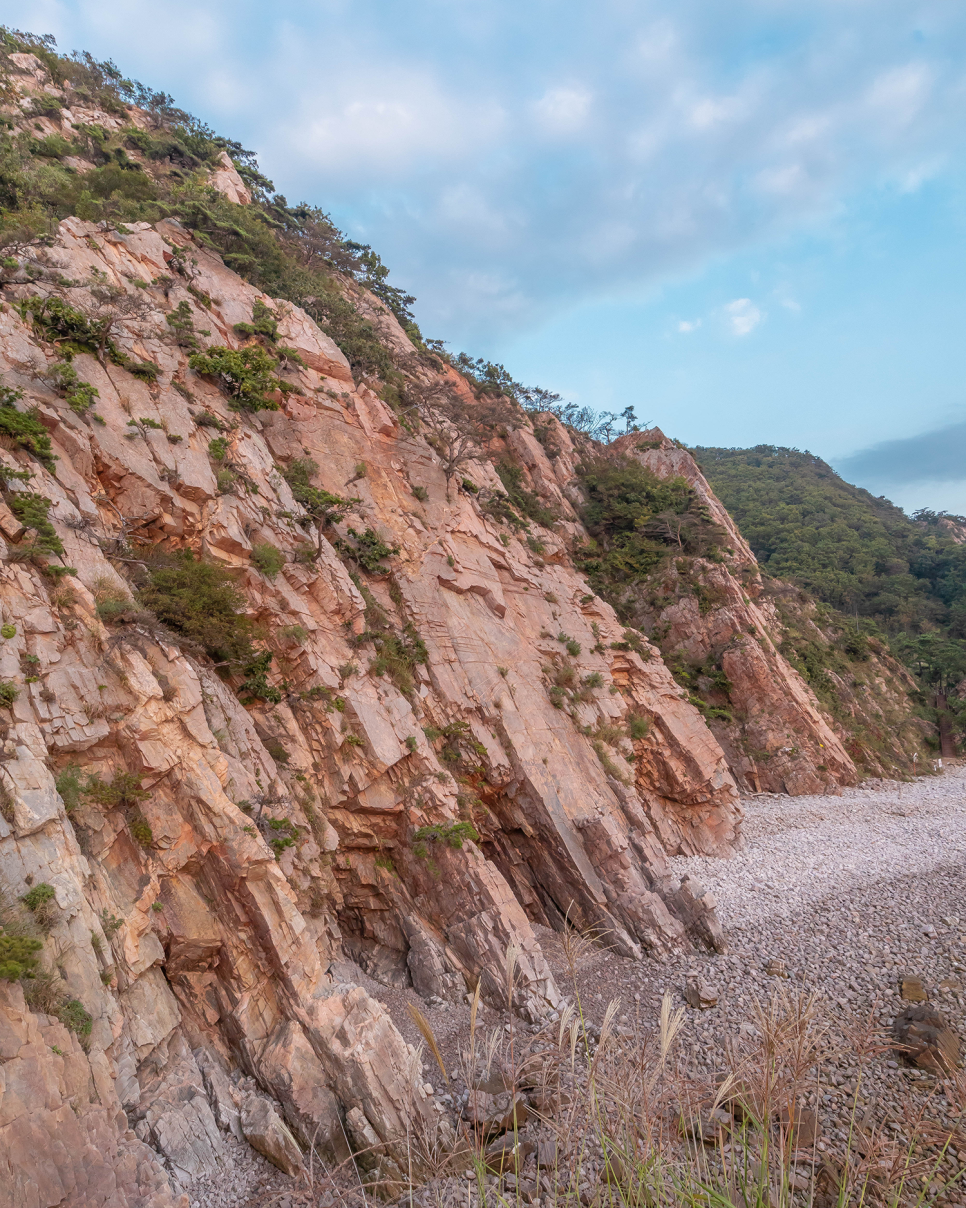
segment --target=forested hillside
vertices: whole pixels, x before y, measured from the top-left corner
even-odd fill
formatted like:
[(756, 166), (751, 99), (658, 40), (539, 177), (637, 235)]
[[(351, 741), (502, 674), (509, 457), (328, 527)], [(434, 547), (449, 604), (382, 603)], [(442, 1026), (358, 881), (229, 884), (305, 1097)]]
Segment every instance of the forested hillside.
[(693, 450), (711, 484), (748, 540), (763, 570), (774, 577), (791, 580), (855, 620), (860, 631), (880, 630), (926, 684), (942, 689), (966, 675), (966, 545), (958, 518), (924, 510), (910, 517), (887, 500), (846, 482), (824, 461), (806, 451), (763, 445), (750, 449), (698, 447)]

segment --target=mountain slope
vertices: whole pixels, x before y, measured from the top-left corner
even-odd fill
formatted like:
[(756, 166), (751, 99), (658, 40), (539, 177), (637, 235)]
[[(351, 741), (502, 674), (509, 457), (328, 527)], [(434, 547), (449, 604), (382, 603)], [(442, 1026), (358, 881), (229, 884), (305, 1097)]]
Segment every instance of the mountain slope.
[(840, 610), (874, 618), (890, 631), (917, 630), (930, 625), (944, 627), (961, 637), (966, 616), (966, 548), (943, 517), (921, 512), (913, 520), (886, 500), (847, 483), (822, 460), (808, 453), (768, 445), (745, 450), (696, 447), (693, 451), (713, 487), (745, 536), (764, 570), (775, 577), (791, 579)]
[[(445, 1148), (453, 1127), (386, 1009), (352, 980), (353, 960), (380, 983), (457, 1003), (477, 988), (494, 1024), (504, 1003), (508, 949), (514, 953), (513, 1010), (537, 1021), (562, 1003), (534, 926), (580, 927), (635, 959), (724, 943), (711, 902), (670, 876), (667, 854), (729, 854), (741, 819), (736, 782), (807, 791), (854, 781), (856, 765), (806, 684), (760, 625), (755, 560), (687, 456), (656, 433), (650, 451), (602, 447), (527, 409), (497, 366), (462, 373), (425, 343), (375, 255), (344, 240), (319, 211), (285, 204), (243, 151), (103, 65), (4, 35), (0, 356), (0, 725), (1, 1035), (11, 1114), (2, 1116), (0, 1191), (35, 1184), (53, 1205), (76, 1183), (78, 1204), (166, 1204), (224, 1160), (222, 1133), (267, 1095), (299, 1141), (340, 1162), (352, 1149), (369, 1175), (404, 1180), (410, 1123)], [(711, 713), (715, 684), (684, 686), (664, 617), (658, 647), (588, 585), (588, 459), (619, 465), (632, 453), (665, 475), (667, 508), (706, 511), (731, 542), (694, 556), (709, 593), (682, 592), (677, 622), (724, 659), (759, 727), (754, 769)], [(641, 548), (654, 574), (679, 577), (680, 530), (662, 522)], [(73, 1131), (59, 1168), (50, 1154), (67, 1121)], [(93, 1149), (108, 1156), (99, 1181), (88, 1179)]]

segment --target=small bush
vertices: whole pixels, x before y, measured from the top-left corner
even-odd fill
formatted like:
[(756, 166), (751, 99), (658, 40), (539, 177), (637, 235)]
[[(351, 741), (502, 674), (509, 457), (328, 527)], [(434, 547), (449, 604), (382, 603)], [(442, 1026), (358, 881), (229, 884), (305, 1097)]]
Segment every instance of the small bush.
[(251, 345), (235, 351), (221, 345), (202, 353), (196, 353), (189, 358), (189, 366), (198, 373), (215, 379), (228, 397), (231, 410), (255, 412), (262, 410), (278, 410), (280, 404), (267, 396), (280, 386), (273, 372), (277, 367), (277, 361), (258, 345)]
[(139, 773), (117, 772), (110, 781), (104, 781), (96, 776), (89, 777), (82, 792), (95, 803), (107, 809), (136, 807), (141, 802), (150, 798), (150, 792), (141, 788), (142, 777)]
[(172, 330), (174, 341), (179, 347), (195, 350), (198, 348), (198, 344), (191, 307), (187, 300), (182, 300), (174, 310), (166, 315), (166, 322)]
[(61, 1023), (80, 1037), (85, 1038), (89, 1036), (92, 1030), (93, 1018), (78, 999), (67, 999), (59, 1005), (52, 1012)]
[(253, 323), (236, 323), (233, 329), (238, 335), (243, 337), (257, 335), (263, 336), (272, 343), (276, 342), (278, 337), (277, 324), (277, 318), (274, 312), (259, 299), (255, 299), (253, 306)]
[(20, 899), (23, 904), (31, 913), (36, 921), (45, 931), (50, 929), (55, 919), (55, 892), (53, 887), (46, 883), (39, 883), (27, 891)]
[(285, 565), (286, 561), (283, 553), (276, 547), (269, 543), (261, 543), (254, 546), (251, 556), (251, 562), (268, 580), (274, 580)]
[(226, 468), (219, 471), (216, 476), (216, 488), (218, 493), (222, 495), (231, 494), (238, 480), (238, 475), (232, 470)]
[(16, 446), (24, 449), (35, 457), (48, 469), (53, 469), (55, 458), (52, 451), (51, 438), (45, 427), (37, 417), (38, 413), (36, 407), (24, 412), (17, 409), (16, 402), (22, 398), (22, 392), (0, 386), (0, 436), (5, 437)]
[(265, 749), (275, 762), (284, 766), (288, 764), (290, 759), (289, 754), (283, 745), (278, 740), (270, 739), (264, 743)]
[(83, 791), (80, 776), (80, 769), (77, 765), (71, 764), (58, 774), (55, 780), (55, 786), (64, 803), (65, 810), (69, 815), (80, 805)]
[(281, 700), (281, 692), (269, 683), (267, 678), (272, 660), (271, 652), (263, 652), (244, 666), (243, 671), (245, 677), (238, 691), (239, 699), (244, 703), (250, 703), (255, 700), (262, 700), (278, 704)]
[(94, 405), (99, 396), (98, 390), (92, 385), (80, 379), (76, 370), (70, 360), (64, 360), (55, 363), (49, 374), (49, 379), (75, 413), (83, 415)]
[(348, 532), (351, 542), (340, 538), (333, 544), (340, 555), (355, 562), (370, 574), (376, 574), (385, 570), (381, 563), (389, 557), (399, 553), (398, 547), (387, 545), (372, 528), (368, 528), (361, 534), (349, 527)]
[(628, 719), (628, 736), (633, 740), (638, 740), (646, 737), (650, 730), (650, 719), (640, 714), (631, 714)]
[(292, 491), (294, 499), (306, 510), (309, 519), (323, 526), (333, 523), (344, 516), (352, 506), (360, 501), (358, 497), (346, 498), (312, 486), (310, 479), (318, 470), (317, 464), (309, 458), (292, 460), (288, 468), (280, 472)]
[(19, 696), (19, 689), (17, 685), (11, 681), (0, 680), (0, 708), (10, 708)]
[(201, 646), (215, 662), (238, 666), (251, 664), (254, 654), (251, 623), (242, 613), (246, 603), (226, 570), (219, 565), (197, 560), (189, 549), (174, 559), (150, 571), (148, 581), (138, 593), (138, 600), (171, 629)]
[(106, 938), (110, 941), (124, 923), (124, 919), (109, 912), (107, 908), (103, 908), (100, 914), (100, 920), (102, 929)]
[(42, 941), (28, 936), (10, 934), (0, 926), (0, 980), (15, 982), (23, 978), (32, 978), (39, 959), (34, 954), (42, 949)]
[(129, 817), (129, 828), (132, 836), (139, 845), (146, 848), (151, 847), (153, 843), (153, 832), (144, 815), (138, 810)]
[(218, 437), (213, 439), (209, 442), (208, 449), (209, 456), (214, 460), (218, 462), (224, 461), (228, 453), (229, 443), (225, 437)]
[(474, 842), (479, 840), (479, 834), (470, 822), (464, 821), (458, 821), (447, 826), (442, 824), (435, 824), (419, 828), (414, 833), (414, 851), (420, 854), (419, 847), (424, 849), (427, 843), (441, 842), (454, 849), (462, 849), (464, 841), (469, 840)]
[(8, 496), (7, 502), (11, 510), (26, 528), (34, 531), (35, 537), (29, 546), (23, 546), (17, 551), (23, 558), (37, 554), (61, 554), (65, 551), (63, 545), (48, 517), (49, 511), (52, 505), (51, 500), (39, 494), (19, 492)]
[(55, 898), (55, 892), (52, 886), (46, 883), (39, 883), (22, 895), (21, 900), (28, 909), (34, 912)]
[(17, 630), (15, 625), (11, 624), (4, 624), (0, 629), (0, 635), (5, 639), (10, 639), (16, 636)]
[(542, 502), (536, 494), (525, 489), (522, 485), (523, 470), (505, 461), (501, 461), (496, 467), (498, 475), (506, 491), (507, 498), (513, 509), (544, 527), (551, 528), (559, 518), (557, 513)]
[(427, 501), (429, 493), (426, 487), (416, 485), (411, 488), (414, 497), (421, 502)]
[(387, 675), (401, 692), (408, 694), (415, 688), (413, 672), (417, 664), (427, 664), (428, 652), (425, 644), (411, 623), (405, 626), (401, 635), (388, 631), (362, 634), (360, 640), (372, 639), (378, 654), (370, 663), (370, 671), (377, 676)]

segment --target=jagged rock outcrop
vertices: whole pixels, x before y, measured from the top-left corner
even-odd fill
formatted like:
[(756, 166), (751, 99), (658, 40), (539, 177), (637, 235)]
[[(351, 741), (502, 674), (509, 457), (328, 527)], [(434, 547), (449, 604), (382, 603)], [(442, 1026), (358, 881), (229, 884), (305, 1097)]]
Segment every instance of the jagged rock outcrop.
[[(638, 616), (670, 664), (684, 665), (705, 688), (704, 699), (712, 704), (708, 723), (724, 750), (730, 770), (743, 790), (797, 793), (834, 792), (838, 786), (855, 783), (861, 774), (887, 775), (912, 766), (912, 753), (922, 746), (921, 728), (910, 715), (909, 698), (916, 688), (910, 674), (875, 642), (865, 644), (860, 678), (847, 683), (833, 665), (819, 669), (828, 701), (820, 700), (783, 653), (791, 627), (819, 650), (831, 644), (814, 615), (815, 606), (800, 590), (776, 580), (764, 582), (755, 557), (688, 451), (656, 429), (619, 438), (608, 451), (635, 459), (662, 479), (681, 478), (693, 488), (712, 522), (722, 530), (725, 557), (717, 561), (699, 557), (668, 560), (637, 600)], [(723, 675), (716, 685), (715, 670)]]
[[(17, 554), (26, 534), (11, 528), (0, 580), (3, 619), (16, 633), (0, 644), (0, 674), (20, 688), (7, 716), (2, 776), (12, 805), (0, 821), (0, 874), (15, 897), (31, 883), (50, 883), (58, 896), (47, 953), (94, 1021), (89, 1045), (125, 1111), (182, 1181), (218, 1162), (217, 1134), (193, 1048), (216, 1049), (277, 1096), (297, 1136), (316, 1129), (334, 1153), (357, 1105), (359, 1128), (386, 1144), (405, 1134), (405, 1114), (429, 1108), (403, 1042), (383, 1010), (358, 987), (338, 984), (325, 970), (345, 950), (376, 977), (453, 998), (481, 979), (486, 996), (500, 1000), (506, 947), (518, 949), (516, 1008), (536, 1018), (560, 1002), (530, 921), (591, 927), (631, 954), (692, 944), (664, 864), (665, 851), (728, 853), (739, 815), (733, 781), (717, 743), (653, 650), (611, 651), (623, 628), (570, 567), (563, 546), (543, 558), (485, 514), (470, 491), (451, 492), (432, 448), (406, 430), (370, 388), (355, 385), (342, 352), (299, 309), (261, 297), (172, 221), (120, 231), (67, 219), (51, 245), (30, 248), (33, 280), (7, 285), (0, 323), (3, 382), (43, 419), (57, 459), (52, 473), (17, 448), (0, 451), (8, 471), (30, 470), (29, 483), (7, 476), (8, 491), (41, 494), (73, 575), (54, 578)], [(235, 569), (287, 686), (279, 704), (245, 707), (213, 670), (144, 624), (104, 626), (97, 603), (129, 593), (121, 545), (134, 540), (182, 545)], [(256, 299), (277, 313), (279, 338), (299, 354), (279, 411), (235, 417), (217, 386), (187, 368), (187, 354), (169, 339), (164, 315), (185, 302), (211, 343), (242, 346), (232, 326), (251, 319)], [(160, 367), (155, 384), (80, 352), (71, 363), (97, 393), (97, 422), (76, 413), (48, 382), (57, 351), (17, 303), (54, 294), (85, 313), (95, 306), (87, 283), (98, 274), (151, 303), (115, 335), (125, 355)], [(307, 533), (280, 467), (306, 455), (319, 463), (318, 486), (359, 499), (341, 527), (372, 527), (397, 550), (391, 575), (365, 576), (366, 601), (327, 536), (310, 530), (318, 558), (298, 561)], [(560, 632), (580, 645), (579, 675), (601, 681), (577, 706), (581, 726), (619, 728), (632, 710), (654, 721), (649, 735), (635, 743), (636, 787), (548, 697), (544, 669), (561, 655)], [(428, 656), (410, 695), (359, 667), (358, 638), (374, 605), (421, 636)], [(139, 844), (123, 811), (81, 801), (68, 818), (53, 779), (70, 763), (107, 781), (120, 770), (141, 775), (150, 846)], [(467, 814), (466, 796), (423, 731), (460, 722), (459, 779), (471, 781), (480, 841), (419, 851), (419, 828), (443, 834)], [(302, 842), (276, 856), (238, 803), (260, 801), (301, 828)], [(231, 467), (247, 489), (220, 491), (200, 414), (222, 423)], [(273, 580), (249, 560), (258, 543), (271, 543), (287, 560)], [(176, 1087), (190, 1087), (198, 1120), (178, 1125), (167, 1106)], [(487, 462), (468, 469), (480, 487), (500, 485)], [(132, 284), (168, 277), (163, 289)]]
[[(455, 1001), (474, 989), (504, 1007), (506, 950), (515, 950), (514, 1010), (542, 1019), (562, 1002), (533, 926), (584, 928), (628, 956), (725, 943), (709, 900), (668, 875), (668, 853), (727, 855), (737, 842), (740, 811), (734, 775), (799, 791), (852, 778), (849, 756), (769, 637), (751, 553), (735, 533), (731, 562), (713, 567), (716, 609), (704, 614), (683, 602), (664, 619), (690, 651), (726, 645), (730, 680), (747, 704), (743, 731), (775, 755), (767, 775), (752, 770), (730, 730), (714, 733), (651, 642), (634, 637), (573, 567), (569, 549), (582, 539), (574, 444), (551, 417), (553, 459), (530, 419), (494, 431), (487, 451), (452, 468), (432, 432), (411, 422), (379, 382), (354, 373), (340, 347), (297, 305), (260, 293), (175, 219), (114, 225), (66, 218), (49, 238), (26, 241), (2, 275), (0, 372), (8, 406), (41, 422), (56, 461), (11, 434), (0, 440), (0, 624), (0, 876), (11, 911), (33, 886), (46, 886), (43, 964), (53, 990), (90, 1017), (84, 1048), (46, 1015), (26, 1011), (20, 988), (0, 982), (1, 1153), (11, 1165), (0, 1198), (33, 1179), (40, 1203), (166, 1205), (222, 1161), (223, 1134), (272, 1133), (294, 1166), (294, 1154), (268, 1112), (281, 1112), (285, 1134), (337, 1161), (355, 1149), (375, 1177), (407, 1176), (401, 1148), (414, 1116), (423, 1132), (445, 1128), (412, 1052), (379, 1002), (345, 978), (349, 958), (379, 981)], [(271, 666), (242, 705), (238, 683), (138, 604), (131, 588), (148, 548), (162, 544), (230, 569)], [(339, 286), (397, 359), (396, 378), (423, 400), (444, 389), (472, 409), (477, 395), (453, 369), (418, 352), (389, 309), (352, 281)], [(19, 122), (39, 88), (60, 102), (33, 123), (42, 135), (66, 134), (78, 123), (149, 128), (145, 113), (104, 114), (52, 84), (33, 55), (18, 55), (7, 112)], [(190, 368), (194, 351), (262, 349), (254, 318), (267, 315), (277, 371), (269, 410), (245, 410), (231, 378)], [(505, 456), (560, 520), (538, 536), (506, 520), (495, 461)], [(43, 322), (52, 300), (70, 307), (70, 322), (110, 321), (111, 357)], [(319, 497), (344, 501), (327, 521), (296, 500), (290, 479), (297, 463)], [(254, 204), (230, 159), (211, 168), (210, 184), (236, 205)], [(641, 456), (659, 473), (692, 473), (667, 443)], [(132, 777), (137, 794), (72, 792), (66, 784), (117, 784)], [(65, 352), (84, 394), (64, 385)]]

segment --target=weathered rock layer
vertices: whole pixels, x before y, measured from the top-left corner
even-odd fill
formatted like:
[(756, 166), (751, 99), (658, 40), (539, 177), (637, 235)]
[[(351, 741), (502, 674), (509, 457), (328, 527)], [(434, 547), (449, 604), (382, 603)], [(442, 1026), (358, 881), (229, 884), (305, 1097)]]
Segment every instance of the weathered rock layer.
[[(574, 568), (568, 550), (583, 535), (574, 506), (576, 453), (566, 430), (552, 419), (554, 460), (526, 422), (493, 438), (492, 455), (511, 458), (531, 490), (564, 517), (538, 539), (486, 507), (503, 485), (484, 455), (448, 476), (438, 447), (353, 374), (340, 348), (297, 306), (259, 294), (174, 220), (123, 227), (66, 219), (51, 239), (30, 243), (6, 272), (0, 315), (2, 385), (45, 426), (57, 461), (39, 459), (14, 437), (0, 441), (6, 501), (0, 508), (0, 680), (10, 686), (1, 722), (0, 871), (10, 920), (32, 886), (49, 886), (42, 962), (55, 1015), (69, 998), (91, 1021), (83, 1044), (11, 983), (0, 989), (0, 1204), (164, 1205), (221, 1161), (225, 1130), (290, 1163), (295, 1141), (339, 1160), (353, 1150), (384, 1177), (400, 1177), (407, 1120), (446, 1130), (412, 1053), (379, 1003), (339, 976), (348, 955), (376, 979), (455, 1001), (479, 984), (486, 1000), (502, 1003), (507, 948), (516, 952), (515, 1010), (536, 1020), (561, 1001), (532, 924), (584, 928), (626, 955), (643, 956), (723, 943), (711, 904), (669, 877), (667, 854), (727, 855), (737, 842), (740, 816), (735, 778), (802, 791), (852, 780), (855, 769), (807, 688), (778, 652), (756, 595), (755, 561), (736, 532), (730, 562), (713, 569), (718, 605), (710, 617), (683, 605), (666, 620), (689, 648), (726, 644), (727, 674), (747, 706), (745, 729), (776, 754), (767, 776), (713, 732), (649, 641), (634, 639)], [(242, 705), (234, 682), (136, 605), (129, 579), (146, 547), (162, 543), (231, 569), (272, 666), (264, 690)], [(259, 347), (248, 326), (264, 306), (284, 355), (275, 411), (234, 410), (217, 380), (189, 368), (190, 347)], [(36, 319), (46, 298), (88, 316), (103, 314), (105, 293), (114, 299), (113, 359), (74, 350), (69, 363), (97, 403), (78, 407), (63, 386), (64, 341)], [(473, 404), (474, 394), (453, 370), (422, 358), (381, 302), (347, 286), (424, 395), (443, 388)], [(320, 529), (293, 495), (286, 473), (310, 460), (315, 488), (352, 501), (347, 515)], [(730, 526), (690, 459), (665, 445), (639, 456), (659, 474), (685, 474)], [(64, 554), (36, 557), (36, 530), (17, 518), (25, 495), (40, 497)], [(107, 785), (126, 773), (142, 786), (135, 798), (61, 794), (65, 773)], [(251, 200), (227, 159), (211, 183), (238, 205)], [(366, 567), (346, 554), (362, 531), (390, 552)], [(396, 649), (420, 652), (395, 676), (372, 635)], [(38, 60), (13, 55), (29, 86), (46, 86)], [(63, 110), (47, 134), (99, 115)]]

